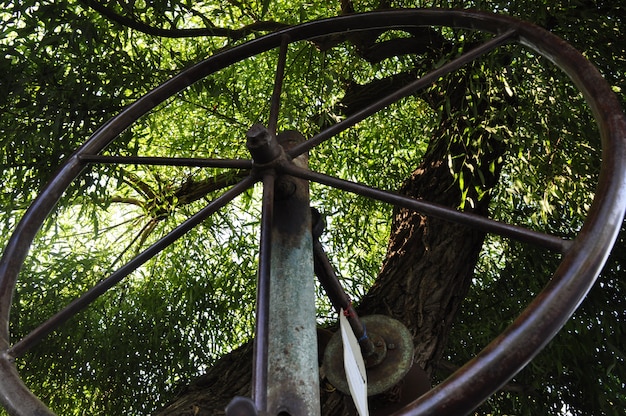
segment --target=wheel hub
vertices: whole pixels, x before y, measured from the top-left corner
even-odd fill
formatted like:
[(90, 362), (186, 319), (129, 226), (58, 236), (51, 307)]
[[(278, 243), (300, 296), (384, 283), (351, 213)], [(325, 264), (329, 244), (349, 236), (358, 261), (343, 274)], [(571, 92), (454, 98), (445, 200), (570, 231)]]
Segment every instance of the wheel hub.
[[(368, 355), (363, 357), (366, 363), (367, 375), (367, 389), (368, 397), (385, 392), (402, 380), (412, 366), (413, 360), (413, 342), (411, 334), (405, 326), (397, 320), (383, 315), (369, 315), (361, 318), (362, 323), (366, 326), (368, 335), (372, 340), (375, 347), (374, 351)], [(339, 331), (331, 339), (325, 350), (323, 368), (330, 383), (348, 396), (350, 392), (345, 373), (341, 335)]]

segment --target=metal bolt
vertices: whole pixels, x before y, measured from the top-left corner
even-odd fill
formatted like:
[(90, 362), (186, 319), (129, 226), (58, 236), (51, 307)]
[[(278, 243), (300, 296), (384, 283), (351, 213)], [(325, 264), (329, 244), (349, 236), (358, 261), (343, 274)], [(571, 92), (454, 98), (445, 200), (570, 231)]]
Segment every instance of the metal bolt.
[(247, 140), (247, 148), (255, 148), (260, 147), (268, 143), (271, 138), (271, 134), (261, 123), (253, 124), (246, 134)]
[(281, 149), (276, 139), (264, 125), (257, 123), (250, 128), (246, 134), (247, 141), (246, 144), (255, 162), (262, 164), (271, 162), (281, 155)]
[(289, 178), (281, 177), (276, 181), (275, 187), (276, 197), (282, 199), (286, 199), (295, 194), (297, 187), (295, 182)]
[(258, 415), (258, 410), (257, 412), (256, 406), (252, 400), (246, 397), (236, 396), (228, 405), (225, 410), (226, 412), (226, 416), (249, 416)]

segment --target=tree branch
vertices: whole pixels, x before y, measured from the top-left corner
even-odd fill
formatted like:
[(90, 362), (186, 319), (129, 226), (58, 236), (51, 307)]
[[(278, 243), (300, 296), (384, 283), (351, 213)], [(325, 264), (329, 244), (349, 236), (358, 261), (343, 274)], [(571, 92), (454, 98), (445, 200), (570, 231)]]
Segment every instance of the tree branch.
[(175, 191), (174, 195), (178, 200), (178, 205), (184, 205), (189, 204), (202, 198), (211, 192), (213, 192), (235, 184), (249, 174), (249, 171), (243, 171), (231, 172), (214, 176), (206, 180), (196, 182), (190, 179), (183, 184)]
[(136, 175), (121, 168), (123, 174), (122, 181), (127, 184), (137, 192), (143, 195), (147, 199), (152, 199), (156, 198), (156, 194), (150, 186), (142, 180)]
[(273, 31), (287, 27), (287, 24), (271, 21), (261, 21), (255, 22), (237, 29), (214, 27), (187, 29), (177, 29), (179, 28), (167, 29), (154, 27), (142, 22), (122, 15), (94, 0), (79, 0), (86, 6), (91, 8), (99, 13), (106, 18), (124, 26), (152, 36), (171, 38), (178, 38), (208, 36), (217, 37), (226, 37), (236, 41), (254, 32)]
[(135, 198), (117, 197), (112, 197), (110, 200), (111, 203), (122, 203), (134, 205), (141, 207), (145, 204), (141, 201)]

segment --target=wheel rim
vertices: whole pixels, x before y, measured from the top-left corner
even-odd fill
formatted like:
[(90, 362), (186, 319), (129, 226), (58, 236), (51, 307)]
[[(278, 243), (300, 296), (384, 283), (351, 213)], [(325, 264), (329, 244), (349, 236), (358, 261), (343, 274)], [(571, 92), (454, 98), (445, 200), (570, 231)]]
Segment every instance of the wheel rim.
[[(626, 201), (626, 169), (621, 162), (626, 156), (626, 122), (616, 99), (597, 71), (572, 47), (546, 31), (514, 19), (477, 12), (441, 10), (400, 10), (346, 16), (308, 23), (271, 34), (218, 54), (181, 73), (146, 95), (102, 127), (66, 161), (29, 209), (11, 237), (0, 262), (0, 346), (1, 398), (6, 408), (16, 414), (51, 413), (22, 383), (13, 363), (16, 356), (20, 356), (50, 331), (47, 327), (11, 346), (8, 333), (9, 310), (19, 271), (37, 231), (63, 192), (88, 164), (99, 161), (98, 154), (129, 126), (164, 100), (210, 74), (249, 57), (279, 47), (287, 40), (291, 43), (349, 30), (385, 29), (421, 26), (443, 26), (467, 28), (494, 33), (496, 37), (487, 49), (515, 41), (550, 59), (569, 76), (585, 97), (599, 126), (602, 143), (602, 165), (595, 198), (582, 229), (574, 241), (561, 243), (557, 239), (511, 229), (512, 237), (564, 251), (563, 260), (548, 285), (509, 327), (480, 353), (445, 381), (398, 413), (406, 415), (459, 414), (469, 412), (505, 383), (534, 357), (556, 333), (574, 311), (590, 288), (606, 259), (622, 223)], [(307, 172), (289, 164), (282, 167), (284, 173), (333, 186), (449, 219), (457, 220), (453, 212), (417, 205), (406, 198), (397, 198), (389, 193)], [(293, 158), (307, 151), (370, 114), (399, 99), (396, 95), (389, 97), (346, 123), (341, 122), (287, 152)], [(176, 239), (260, 179), (252, 176), (241, 182), (192, 220), (187, 222), (163, 244)], [(507, 235), (506, 231), (489, 222), (463, 214), (459, 221), (468, 221), (481, 229)], [(161, 250), (156, 247), (127, 268), (134, 269)], [(252, 161), (228, 161), (230, 167), (252, 168)], [(111, 285), (128, 274), (124, 269), (110, 281)], [(405, 96), (415, 90), (409, 89), (400, 95)], [(92, 296), (97, 297), (101, 291), (95, 291)], [(71, 315), (77, 311), (70, 309), (67, 313)]]

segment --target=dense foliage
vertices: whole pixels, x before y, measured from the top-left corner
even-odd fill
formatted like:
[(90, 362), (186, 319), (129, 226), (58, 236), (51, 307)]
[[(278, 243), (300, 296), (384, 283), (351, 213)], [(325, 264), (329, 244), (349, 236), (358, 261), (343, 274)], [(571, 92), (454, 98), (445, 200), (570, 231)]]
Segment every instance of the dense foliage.
[[(471, 7), (510, 14), (545, 26), (577, 47), (598, 67), (623, 102), (626, 89), (626, 9), (606, 1), (569, 1), (557, 6), (543, 0), (491, 1), (416, 1), (290, 2), (278, 0), (193, 2), (169, 0), (149, 2), (24, 0), (0, 2), (0, 182), (0, 247), (4, 247), (19, 218), (60, 163), (107, 119), (171, 76), (211, 54), (284, 26), (337, 15), (351, 6), (358, 12), (384, 7)], [(28, 353), (18, 364), (26, 383), (59, 414), (145, 414), (161, 407), (219, 357), (249, 340), (253, 330), (260, 191), (255, 187), (190, 232)], [(575, 236), (589, 207), (600, 162), (598, 132), (584, 101), (559, 70), (521, 47), (508, 47), (465, 68), (471, 83), (466, 101), (478, 109), (484, 97), (501, 96), (502, 100), (487, 99), (492, 120), (515, 119), (515, 123), (481, 126), (487, 134), (499, 136), (507, 149), (497, 187), (481, 189), (481, 166), (460, 152), (449, 164), (464, 195), (460, 208), (489, 192), (494, 218), (567, 237)], [(75, 181), (40, 231), (24, 266), (12, 308), (11, 332), (16, 340), (220, 194), (240, 174), (217, 169), (93, 165)], [(479, 414), (586, 414), (618, 414), (625, 406), (626, 313), (625, 232), (594, 289), (558, 337), (501, 392), (479, 409)], [(267, 119), (277, 51), (271, 51), (218, 72), (167, 101), (128, 129), (105, 153), (111, 155), (248, 158), (243, 135), (252, 123)], [(445, 99), (436, 107), (422, 94), (393, 105), (311, 152), (311, 168), (385, 189), (396, 190), (417, 166), (442, 118), (478, 118), (477, 114), (460, 113)], [(493, 236), (484, 245), (472, 287), (455, 324), (437, 378), (466, 361), (506, 326), (544, 285), (559, 261), (556, 255)], [(279, 129), (297, 129), (308, 137), (351, 111), (347, 90), (394, 76), (422, 70), (432, 62), (409, 55), (367, 63), (354, 45), (344, 41), (328, 51), (304, 41), (290, 47)], [(313, 184), (312, 204), (325, 214), (328, 225), (322, 240), (352, 298), (359, 300), (371, 285), (383, 260), (390, 228), (391, 207)], [(479, 39), (467, 31), (441, 30), (436, 35), (467, 48)], [(318, 312), (320, 323), (335, 318), (328, 303), (319, 295)], [(429, 93), (445, 97), (453, 79), (442, 79)], [(384, 34), (390, 39), (407, 36), (401, 32)], [(454, 56), (460, 50), (449, 50), (440, 57)]]

